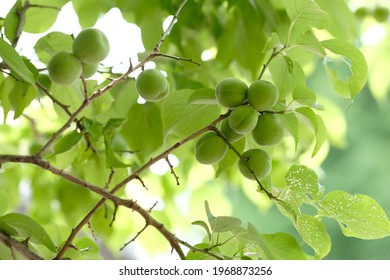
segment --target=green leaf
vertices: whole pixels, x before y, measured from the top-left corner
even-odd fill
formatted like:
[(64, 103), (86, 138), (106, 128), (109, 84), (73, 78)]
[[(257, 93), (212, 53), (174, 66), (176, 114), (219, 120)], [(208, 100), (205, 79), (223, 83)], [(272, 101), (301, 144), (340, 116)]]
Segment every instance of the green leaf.
[(362, 89), (366, 83), (368, 72), (367, 64), (364, 55), (355, 47), (351, 44), (342, 40), (336, 39), (329, 39), (321, 42), (324, 47), (340, 57), (338, 57), (342, 62), (344, 67), (348, 68), (348, 73), (341, 73), (340, 67), (335, 70), (331, 69), (332, 63), (331, 65), (332, 59), (325, 58), (325, 68), (329, 78), (334, 88), (341, 96), (353, 99)]
[(164, 123), (165, 135), (166, 137), (172, 134), (179, 137), (186, 137), (197, 130), (200, 129), (214, 120), (220, 115), (217, 105), (201, 104), (203, 105), (195, 104), (188, 104), (188, 100), (193, 91), (191, 90), (179, 90), (171, 93), (164, 101), (162, 105), (162, 114)]
[(189, 96), (188, 100), (188, 104), (218, 104), (217, 99), (216, 101), (215, 89), (211, 88), (204, 88), (196, 90)]
[(82, 136), (82, 134), (76, 131), (73, 131), (69, 133), (60, 137), (55, 143), (53, 147), (54, 151), (54, 155), (63, 153), (69, 150), (74, 146), (81, 140)]
[(309, 203), (312, 201), (318, 201), (323, 195), (323, 189), (320, 185), (318, 181), (318, 176), (314, 171), (307, 167), (303, 165), (294, 165), (290, 167), (290, 168), (285, 177), (286, 185), (279, 196), (279, 198), (297, 207), (300, 207), (302, 203)]
[(316, 143), (312, 153), (312, 157), (314, 157), (318, 152), (322, 146), (326, 141), (328, 139), (328, 135), (326, 127), (324, 122), (321, 116), (320, 115), (316, 115), (317, 119), (318, 127), (317, 125), (316, 139)]
[(290, 59), (285, 59), (281, 56), (276, 56), (270, 64), (269, 69), (271, 73), (273, 81), (279, 90), (280, 98), (281, 100), (286, 98), (292, 91), (297, 85), (305, 85), (305, 75), (301, 67), (297, 62)]
[(128, 113), (127, 122), (122, 126), (121, 132), (130, 149), (137, 152), (136, 154), (142, 159), (144, 159), (153, 152), (160, 148), (163, 143), (163, 128), (160, 108), (154, 103), (148, 103), (142, 104), (136, 104), (131, 107)]
[(282, 45), (279, 36), (276, 32), (272, 32), (271, 36), (268, 39), (265, 44), (263, 51), (264, 52), (272, 51), (275, 48), (279, 49)]
[(224, 232), (231, 231), (234, 229), (238, 228), (241, 224), (242, 223), (240, 219), (234, 217), (226, 216), (218, 216), (211, 220), (210, 221), (210, 225), (211, 231), (215, 233), (220, 232), (218, 233)]
[(16, 119), (20, 116), (21, 116), (24, 110), (31, 102), (31, 101), (35, 99), (36, 95), (35, 86), (31, 85), (18, 81), (14, 86), (11, 92), (10, 91), (9, 99), (13, 109), (14, 109), (15, 113), (14, 115), (14, 119)]
[(0, 37), (0, 56), (9, 67), (12, 71), (13, 71), (24, 81), (30, 84), (34, 84), (35, 82), (34, 76), (24, 63), (23, 60), (11, 45), (8, 44), (4, 39)]
[(13, 89), (17, 82), (13, 77), (8, 76), (1, 82), (0, 87), (0, 99), (1, 105), (3, 109), (3, 113), (4, 123), (5, 123), (9, 112), (12, 108), (11, 102), (10, 99), (10, 95)]
[[(186, 259), (189, 260), (214, 260), (216, 259), (208, 254), (202, 252), (189, 250), (189, 251), (186, 256)], [(206, 252), (209, 248), (211, 246), (207, 243), (199, 243), (201, 244), (197, 244), (193, 247), (200, 249), (204, 249)], [(213, 248), (213, 249), (214, 254), (217, 250), (218, 253), (219, 249), (217, 248)]]
[(122, 126), (126, 120), (127, 119), (118, 118), (114, 118), (116, 119), (110, 119), (105, 126), (103, 130), (103, 133), (106, 151), (106, 159), (107, 167), (109, 168), (113, 167), (122, 168), (130, 166), (130, 165), (123, 162), (119, 159), (117, 158), (113, 149), (112, 144), (115, 134), (115, 133), (118, 129), (118, 128)]
[(327, 27), (330, 23), (330, 19), (328, 14), (320, 8), (316, 2), (311, 0), (283, 0), (287, 13), (291, 20), (293, 24), (301, 24), (309, 28), (313, 27), (319, 29), (323, 29)]
[(60, 32), (54, 31), (56, 32), (51, 32), (39, 39), (35, 44), (34, 49), (37, 55), (41, 62), (47, 64), (53, 55), (57, 52), (62, 50), (67, 51), (72, 51), (72, 45), (73, 41), (71, 35)]
[(305, 117), (305, 118), (308, 122), (310, 127), (313, 129), (315, 137), (316, 137), (316, 144), (312, 154), (312, 157), (314, 157), (321, 147), (323, 143), (327, 140), (327, 134), (325, 125), (322, 119), (319, 115), (315, 114), (311, 108), (307, 107), (300, 107), (295, 110), (296, 112)]
[(316, 100), (316, 96), (315, 92), (311, 90), (311, 89), (304, 85), (297, 85), (294, 89), (292, 93), (293, 100), (303, 105), (308, 106), (314, 109), (321, 110), (325, 109), (322, 105), (318, 104)]
[(264, 239), (263, 237), (251, 223), (248, 223), (248, 233), (249, 235), (255, 242), (264, 253), (265, 257), (269, 260), (274, 260), (275, 258), (272, 252), (267, 243)]
[(390, 222), (385, 212), (377, 202), (372, 198), (368, 196), (360, 194), (352, 195), (344, 191), (332, 191), (324, 197), (324, 199), (320, 201), (320, 215), (330, 217), (336, 220), (339, 224), (343, 233), (347, 236), (365, 239), (376, 239), (385, 237), (390, 235)]
[(25, 18), (25, 22), (23, 30), (30, 33), (42, 33), (48, 30), (54, 23), (60, 11), (62, 6), (70, 0), (34, 0), (33, 4), (42, 6), (40, 7), (29, 7), (26, 12)]
[(14, 5), (8, 13), (4, 20), (4, 32), (6, 37), (11, 43), (14, 41), (18, 26), (19, 18), (18, 14), (22, 8), (22, 5), (21, 0), (17, 0)]
[(4, 192), (4, 191), (0, 189), (0, 215), (3, 215), (6, 211), (8, 207), (8, 198), (7, 193)]
[(323, 58), (326, 56), (326, 52), (324, 47), (322, 46), (320, 41), (316, 38), (312, 30), (308, 30), (300, 36), (297, 40), (297, 44), (302, 47), (306, 50), (313, 53), (321, 58)]
[(308, 215), (299, 215), (295, 223), (294, 224), (298, 232), (302, 238), (308, 245), (314, 249), (317, 258), (321, 258), (325, 257), (330, 251), (331, 247), (331, 240), (325, 227), (323, 223), (318, 219), (312, 216)]
[(99, 2), (97, 5), (95, 0), (72, 0), (72, 5), (74, 9), (78, 16), (81, 27), (84, 28), (94, 26), (99, 17), (110, 9), (110, 1)]
[(263, 234), (263, 239), (267, 245), (272, 254), (276, 260), (306, 260), (306, 255), (302, 250), (294, 237), (286, 233), (276, 233), (274, 234)]
[(289, 131), (294, 140), (295, 144), (295, 151), (297, 148), (297, 146), (299, 142), (299, 122), (297, 117), (295, 113), (284, 113), (286, 114), (281, 114), (279, 117), (288, 131)]
[(204, 221), (198, 220), (199, 221), (195, 221), (190, 224), (195, 225), (197, 225), (201, 227), (206, 230), (209, 240), (210, 242), (211, 240), (211, 234), (210, 230), (208, 226)]
[[(238, 161), (238, 157), (236, 153), (231, 149), (229, 149), (223, 159), (217, 164), (216, 177), (220, 176), (222, 173), (230, 168)], [(245, 150), (246, 141), (244, 137), (232, 144), (237, 150), (237, 151), (241, 153)]]
[(36, 244), (41, 244), (48, 248), (51, 252), (56, 252), (56, 248), (51, 239), (43, 227), (31, 218), (25, 215), (17, 213), (10, 213), (0, 217), (0, 223), (6, 224), (7, 226), (11, 227), (16, 231), (18, 236), (25, 238), (29, 238), (29, 241)]
[(330, 15), (331, 24), (326, 28), (334, 37), (338, 38), (342, 38), (347, 41), (352, 42), (358, 37), (359, 24), (357, 22), (356, 17), (351, 10), (347, 2), (343, 1), (335, 0), (316, 0), (317, 4), (326, 12)]

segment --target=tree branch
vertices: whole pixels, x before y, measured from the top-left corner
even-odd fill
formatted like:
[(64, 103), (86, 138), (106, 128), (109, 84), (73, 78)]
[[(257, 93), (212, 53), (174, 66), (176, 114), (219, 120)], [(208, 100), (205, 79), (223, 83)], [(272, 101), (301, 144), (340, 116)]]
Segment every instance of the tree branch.
[(42, 260), (44, 259), (29, 249), (26, 243), (24, 242), (19, 242), (6, 235), (1, 232), (0, 233), (0, 242), (4, 244), (6, 246), (12, 251), (16, 251), (29, 260)]

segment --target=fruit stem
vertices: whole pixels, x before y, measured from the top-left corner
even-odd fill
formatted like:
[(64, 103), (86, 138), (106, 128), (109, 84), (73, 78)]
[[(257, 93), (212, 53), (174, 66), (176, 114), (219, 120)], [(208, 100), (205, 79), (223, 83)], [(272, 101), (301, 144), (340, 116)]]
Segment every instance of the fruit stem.
[(227, 144), (232, 151), (238, 156), (239, 160), (241, 160), (245, 165), (248, 169), (252, 175), (262, 191), (266, 193), (266, 194), (270, 200), (277, 200), (277, 199), (273, 194), (269, 192), (255, 175), (253, 171), (249, 166), (247, 163), (247, 162), (240, 152), (232, 145), (223, 133), (215, 127), (212, 130), (216, 132)]

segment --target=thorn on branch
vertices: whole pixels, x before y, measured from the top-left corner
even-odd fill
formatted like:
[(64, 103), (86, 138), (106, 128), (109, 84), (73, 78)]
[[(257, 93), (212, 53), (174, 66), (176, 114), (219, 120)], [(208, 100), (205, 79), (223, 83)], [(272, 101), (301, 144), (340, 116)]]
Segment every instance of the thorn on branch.
[(166, 157), (165, 158), (165, 159), (169, 166), (171, 171), (170, 173), (175, 177), (176, 183), (179, 186), (180, 185), (179, 178), (176, 173), (175, 174), (174, 168), (170, 161), (168, 156)]
[(147, 191), (148, 189), (145, 184), (143, 180), (140, 178), (142, 177), (136, 176), (136, 178), (142, 185)]
[(116, 218), (116, 216), (119, 205), (115, 204), (114, 205), (114, 209), (113, 216), (111, 222), (109, 226), (112, 227), (113, 224)]
[(90, 221), (88, 221), (87, 225), (88, 223), (88, 226), (89, 230), (90, 229), (92, 236), (96, 242), (98, 240), (95, 234), (95, 232), (92, 226)]
[(115, 173), (115, 169), (111, 167), (111, 171), (110, 172), (109, 177), (105, 185), (104, 189), (108, 189), (108, 188), (112, 181), (113, 177)]
[(120, 249), (120, 251), (121, 251), (131, 243), (135, 241), (145, 230), (149, 225), (147, 222), (144, 227), (129, 241), (123, 245)]
[(152, 211), (158, 203), (158, 201), (156, 201), (148, 211), (150, 214)]

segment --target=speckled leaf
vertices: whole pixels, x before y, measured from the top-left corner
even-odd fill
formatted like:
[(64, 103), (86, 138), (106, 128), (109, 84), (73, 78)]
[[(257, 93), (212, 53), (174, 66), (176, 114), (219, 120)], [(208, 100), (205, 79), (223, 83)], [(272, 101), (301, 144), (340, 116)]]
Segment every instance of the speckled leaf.
[(341, 229), (346, 236), (355, 237), (363, 239), (378, 239), (390, 235), (390, 222), (384, 211), (378, 203), (372, 198), (368, 196), (360, 194), (352, 195), (344, 191), (333, 191), (326, 195), (323, 200), (320, 201), (320, 215), (330, 217), (336, 220), (340, 225)]
[(287, 173), (285, 177), (286, 185), (279, 197), (280, 198), (289, 203), (298, 207), (303, 203), (313, 201), (318, 201), (322, 197), (323, 193), (323, 188), (319, 184), (317, 175), (314, 171), (303, 165), (293, 165)]
[(302, 238), (310, 247), (312, 247), (315, 252), (316, 258), (322, 258), (326, 256), (330, 252), (331, 246), (331, 240), (329, 235), (323, 223), (318, 219), (312, 216), (308, 215), (299, 215), (294, 225)]

